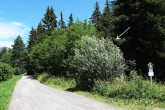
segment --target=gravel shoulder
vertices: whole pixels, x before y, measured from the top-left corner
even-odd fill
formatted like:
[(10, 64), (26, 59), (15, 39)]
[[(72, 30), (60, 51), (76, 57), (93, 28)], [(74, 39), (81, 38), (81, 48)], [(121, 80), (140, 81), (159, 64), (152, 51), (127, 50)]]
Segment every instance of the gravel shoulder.
[(119, 110), (119, 109), (111, 105), (100, 102), (94, 100), (71, 92), (65, 91), (58, 89), (52, 88), (42, 84), (36, 80), (30, 77), (31, 76), (24, 75), (21, 79), (17, 84), (15, 88), (14, 92), (9, 105), (9, 110)]

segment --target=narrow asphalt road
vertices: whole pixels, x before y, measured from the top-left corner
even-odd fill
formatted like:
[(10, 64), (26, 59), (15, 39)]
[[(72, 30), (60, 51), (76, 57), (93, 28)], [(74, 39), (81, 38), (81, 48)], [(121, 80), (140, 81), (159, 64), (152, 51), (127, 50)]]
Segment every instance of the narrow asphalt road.
[(116, 107), (96, 101), (80, 95), (70, 92), (52, 88), (42, 84), (39, 82), (33, 79), (29, 76), (24, 75), (21, 79), (17, 84), (15, 88), (14, 92), (9, 105), (9, 110), (118, 110)]

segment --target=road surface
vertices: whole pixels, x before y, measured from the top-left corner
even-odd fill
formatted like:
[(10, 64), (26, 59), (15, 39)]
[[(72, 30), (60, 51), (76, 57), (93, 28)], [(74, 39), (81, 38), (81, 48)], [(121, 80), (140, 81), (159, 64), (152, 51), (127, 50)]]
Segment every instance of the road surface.
[(115, 107), (107, 104), (101, 103), (103, 102), (98, 102), (92, 99), (70, 92), (52, 88), (42, 84), (39, 82), (31, 78), (30, 76), (24, 75), (18, 82), (16, 86), (12, 97), (9, 106), (9, 110), (119, 110)]

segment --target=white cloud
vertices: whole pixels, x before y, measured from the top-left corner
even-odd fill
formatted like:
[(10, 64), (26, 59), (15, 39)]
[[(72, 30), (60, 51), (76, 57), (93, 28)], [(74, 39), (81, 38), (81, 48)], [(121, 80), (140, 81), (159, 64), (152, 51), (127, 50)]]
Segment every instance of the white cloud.
[(3, 46), (11, 47), (11, 44), (13, 44), (15, 38), (19, 35), (20, 35), (24, 40), (26, 36), (27, 37), (29, 33), (29, 29), (28, 26), (27, 26), (24, 24), (20, 22), (12, 21), (7, 21), (2, 18), (0, 18), (0, 47)]
[(13, 41), (3, 40), (5, 41), (0, 41), (0, 47), (7, 47), (12, 48), (12, 45), (15, 43)]

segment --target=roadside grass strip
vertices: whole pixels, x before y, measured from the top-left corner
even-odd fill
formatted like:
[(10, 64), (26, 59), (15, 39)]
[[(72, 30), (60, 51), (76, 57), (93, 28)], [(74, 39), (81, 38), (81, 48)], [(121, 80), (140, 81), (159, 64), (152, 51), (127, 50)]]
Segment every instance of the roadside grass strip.
[(12, 78), (7, 81), (0, 82), (0, 110), (7, 110), (8, 109), (8, 105), (10, 101), (10, 99), (14, 90), (14, 88), (17, 82), (21, 77), (21, 75), (16, 75), (18, 76), (13, 76)]

